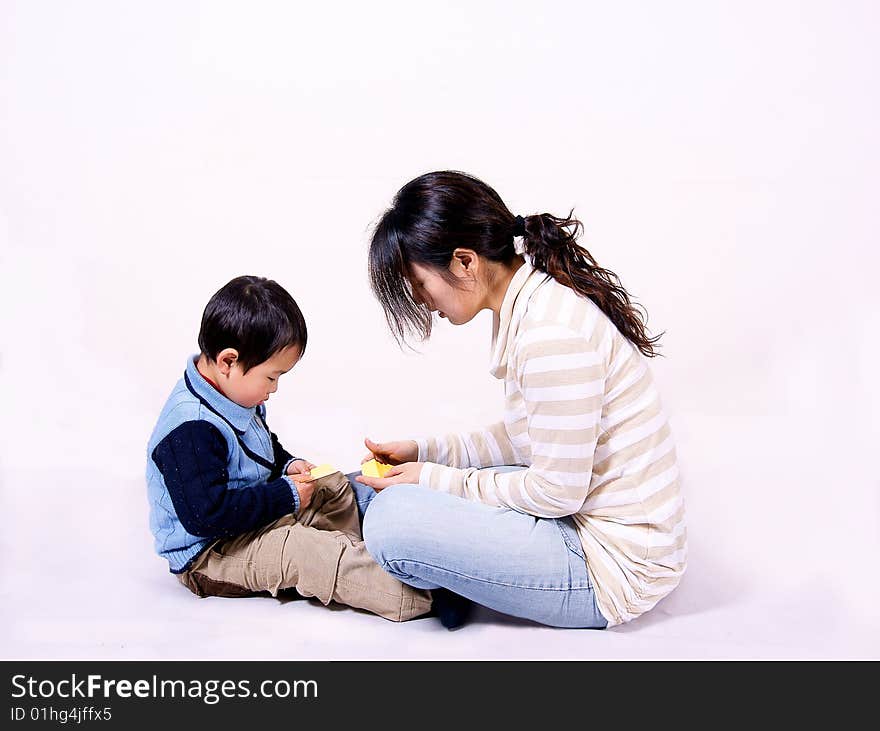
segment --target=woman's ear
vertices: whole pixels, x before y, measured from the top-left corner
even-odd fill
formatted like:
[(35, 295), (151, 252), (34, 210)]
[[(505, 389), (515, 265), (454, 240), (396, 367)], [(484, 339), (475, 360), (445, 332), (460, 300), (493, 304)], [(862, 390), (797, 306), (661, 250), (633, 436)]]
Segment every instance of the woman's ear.
[(452, 258), (452, 270), (455, 275), (464, 278), (475, 278), (479, 267), (479, 258), (473, 250), (462, 248), (458, 248), (454, 250)]
[(220, 373), (228, 378), (232, 369), (238, 361), (238, 351), (233, 348), (226, 348), (219, 353), (216, 359), (217, 367)]

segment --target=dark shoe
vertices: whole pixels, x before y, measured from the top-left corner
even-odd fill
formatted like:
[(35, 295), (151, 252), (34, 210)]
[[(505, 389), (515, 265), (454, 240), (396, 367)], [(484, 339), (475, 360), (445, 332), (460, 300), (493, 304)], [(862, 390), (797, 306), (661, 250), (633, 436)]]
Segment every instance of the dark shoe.
[(465, 624), (473, 606), (472, 601), (445, 588), (431, 589), (432, 599), (432, 614), (438, 617), (442, 625), (450, 630), (457, 629)]

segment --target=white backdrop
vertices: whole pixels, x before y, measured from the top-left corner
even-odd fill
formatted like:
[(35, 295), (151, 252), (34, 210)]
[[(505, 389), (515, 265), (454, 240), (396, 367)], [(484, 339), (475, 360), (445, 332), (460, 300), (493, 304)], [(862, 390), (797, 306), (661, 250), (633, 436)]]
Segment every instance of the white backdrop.
[[(880, 527), (878, 343), (880, 306), (875, 280), (878, 262), (880, 5), (870, 2), (635, 3), (515, 2), (378, 3), (6, 2), (0, 6), (0, 239), (3, 272), (0, 377), (2, 392), (0, 636), (5, 656), (207, 656), (204, 646), (177, 648), (150, 629), (176, 587), (151, 549), (142, 476), (147, 438), (165, 398), (195, 347), (201, 310), (211, 294), (234, 275), (273, 277), (293, 293), (306, 317), (311, 335), (306, 356), (269, 403), (270, 422), (289, 450), (352, 470), (363, 452), (362, 438), (410, 437), (486, 424), (501, 412), (501, 385), (487, 374), (490, 319), (485, 313), (463, 328), (442, 323), (419, 355), (396, 349), (366, 282), (369, 231), (402, 183), (430, 169), (464, 169), (493, 185), (515, 213), (575, 211), (586, 225), (585, 244), (649, 310), (652, 329), (665, 332), (663, 357), (653, 362), (680, 446), (692, 557), (684, 583), (652, 620), (619, 631), (631, 645), (600, 645), (605, 655), (880, 655), (876, 572)], [(503, 655), (497, 634), (527, 630), (498, 618), (485, 624), (474, 654)], [(454, 653), (445, 636), (403, 649), (391, 638), (374, 655)], [(225, 655), (269, 652), (258, 644), (222, 646)], [(317, 610), (308, 616), (337, 628), (350, 619)], [(332, 648), (293, 646), (286, 656), (333, 654)], [(258, 599), (220, 610), (243, 618)]]

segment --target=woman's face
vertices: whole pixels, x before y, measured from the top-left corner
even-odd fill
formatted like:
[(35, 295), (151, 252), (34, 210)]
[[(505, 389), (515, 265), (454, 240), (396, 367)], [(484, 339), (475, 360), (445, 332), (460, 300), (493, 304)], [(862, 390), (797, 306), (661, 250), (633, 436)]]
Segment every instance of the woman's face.
[(409, 278), (416, 301), (425, 304), (433, 312), (438, 312), (439, 316), (449, 320), (452, 324), (459, 325), (469, 322), (482, 308), (475, 277), (454, 257), (450, 268), (452, 273), (459, 281), (458, 285), (451, 283), (435, 269), (419, 264), (411, 264)]

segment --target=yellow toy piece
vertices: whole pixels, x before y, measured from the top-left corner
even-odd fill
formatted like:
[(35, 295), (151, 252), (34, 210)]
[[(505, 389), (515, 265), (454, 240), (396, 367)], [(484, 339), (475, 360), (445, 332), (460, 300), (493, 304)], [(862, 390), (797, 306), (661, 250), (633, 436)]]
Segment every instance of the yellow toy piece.
[(366, 462), (361, 465), (361, 471), (364, 476), (379, 478), (384, 478), (387, 472), (392, 469), (392, 465), (384, 464), (373, 459)]
[(331, 465), (327, 464), (323, 464), (313, 468), (310, 472), (311, 477), (316, 478), (320, 478), (328, 475), (333, 473), (337, 471), (337, 469)]

